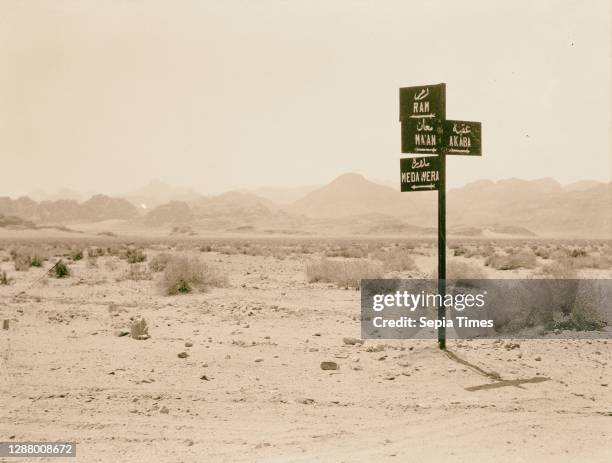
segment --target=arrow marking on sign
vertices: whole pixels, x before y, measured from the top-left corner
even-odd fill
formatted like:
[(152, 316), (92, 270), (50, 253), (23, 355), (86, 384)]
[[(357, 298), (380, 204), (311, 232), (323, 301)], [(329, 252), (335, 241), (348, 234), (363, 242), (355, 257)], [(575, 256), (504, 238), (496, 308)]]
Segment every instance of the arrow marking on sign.
[(433, 184), (429, 184), (427, 185), (412, 185), (411, 188), (412, 190), (419, 189), (431, 189), (435, 188), (435, 185)]
[(435, 153), (436, 151), (436, 149), (434, 148), (415, 148), (415, 151), (430, 152)]
[(417, 114), (415, 115), (411, 115), (408, 117), (417, 119), (422, 118), (434, 118), (436, 117), (435, 114)]

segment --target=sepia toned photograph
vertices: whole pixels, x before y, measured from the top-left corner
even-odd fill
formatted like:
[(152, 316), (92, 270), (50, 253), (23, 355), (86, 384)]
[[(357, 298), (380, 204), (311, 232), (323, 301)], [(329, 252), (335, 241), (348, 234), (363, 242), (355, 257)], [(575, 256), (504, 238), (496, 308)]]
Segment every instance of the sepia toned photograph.
[(612, 458), (612, 4), (609, 0), (106, 0), (0, 0), (0, 462), (465, 462), (608, 463)]

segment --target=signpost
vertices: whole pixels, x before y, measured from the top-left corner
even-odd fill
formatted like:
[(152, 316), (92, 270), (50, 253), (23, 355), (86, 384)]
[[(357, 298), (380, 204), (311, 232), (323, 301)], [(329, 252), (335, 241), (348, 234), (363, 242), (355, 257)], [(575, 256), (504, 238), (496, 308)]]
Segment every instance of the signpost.
[[(446, 84), (442, 84), (400, 88), (401, 153), (421, 154), (431, 154), (431, 156), (406, 158), (400, 159), (401, 192), (438, 191), (438, 293), (444, 298), (446, 291), (446, 168), (446, 154), (481, 156), (481, 122), (446, 120)], [(446, 349), (446, 327), (441, 323), (438, 329), (438, 341), (440, 349)], [(440, 304), (437, 312), (438, 320), (445, 318), (445, 306)]]

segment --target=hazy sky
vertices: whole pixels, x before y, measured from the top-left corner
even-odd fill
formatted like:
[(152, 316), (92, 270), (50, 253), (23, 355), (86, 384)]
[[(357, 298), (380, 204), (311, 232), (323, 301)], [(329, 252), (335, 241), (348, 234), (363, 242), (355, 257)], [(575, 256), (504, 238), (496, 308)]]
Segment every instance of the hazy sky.
[(611, 180), (611, 16), (609, 0), (555, 1), (451, 1), (267, 0), (171, 1), (1, 0), (0, 15), (0, 196), (23, 194), (36, 188), (53, 189), (60, 187), (118, 193), (135, 189), (154, 178), (212, 193), (238, 188), (326, 183), (343, 172), (360, 172), (368, 177), (399, 182), (400, 137), (398, 87), (447, 82), (447, 118), (482, 121), (483, 158), (452, 157), (448, 163), (448, 184), (455, 187), (477, 179), (554, 177), (563, 183), (584, 179)]

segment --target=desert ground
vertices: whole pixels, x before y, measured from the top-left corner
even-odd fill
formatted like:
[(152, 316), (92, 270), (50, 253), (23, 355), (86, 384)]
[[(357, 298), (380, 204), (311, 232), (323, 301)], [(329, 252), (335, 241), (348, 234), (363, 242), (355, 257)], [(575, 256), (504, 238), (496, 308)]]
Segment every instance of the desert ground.
[[(363, 462), (408, 461), (609, 462), (612, 450), (611, 341), (582, 334), (583, 339), (450, 340), (447, 353), (438, 349), (435, 340), (360, 340), (360, 295), (356, 281), (367, 276), (422, 278), (434, 274), (436, 251), (434, 240), (269, 238), (153, 239), (99, 236), (78, 239), (0, 236), (0, 318), (9, 324), (0, 333), (0, 433), (4, 441), (77, 441), (77, 461)], [(521, 278), (526, 276), (568, 278), (611, 278), (612, 245), (610, 241), (456, 240), (449, 242), (449, 271), (467, 278)], [(178, 256), (184, 265), (203, 265), (205, 282), (175, 286), (169, 263)], [(70, 274), (58, 275), (54, 266), (61, 259)], [(338, 369), (322, 370), (321, 362), (334, 362)], [(148, 329), (136, 329), (143, 318)]]

